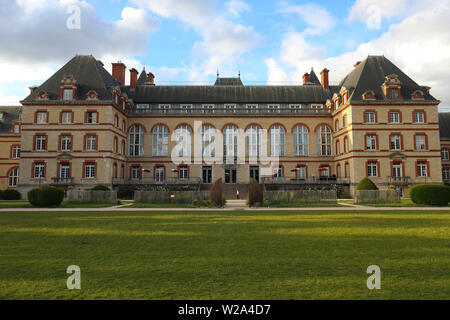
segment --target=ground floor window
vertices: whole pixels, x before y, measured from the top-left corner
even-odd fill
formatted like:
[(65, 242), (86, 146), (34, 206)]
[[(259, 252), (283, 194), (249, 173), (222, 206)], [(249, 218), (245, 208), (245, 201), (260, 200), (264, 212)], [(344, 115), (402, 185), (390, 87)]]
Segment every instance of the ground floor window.
[(255, 179), (258, 183), (259, 181), (259, 166), (251, 166), (249, 171), (250, 177), (251, 178)]
[(70, 178), (70, 165), (68, 164), (61, 164), (60, 167), (60, 178), (62, 178), (66, 179)]
[(300, 166), (302, 167), (297, 167), (296, 172), (297, 170), (297, 179), (301, 180), (305, 180), (306, 178), (306, 167), (304, 166)]
[(188, 179), (189, 175), (189, 168), (187, 167), (180, 167), (179, 170), (179, 179)]
[(367, 166), (368, 177), (376, 177), (378, 176), (377, 163), (375, 162), (369, 162)]
[(417, 166), (417, 176), (420, 177), (427, 177), (427, 164), (425, 163), (418, 163)]
[(235, 168), (226, 168), (225, 171), (225, 183), (228, 184), (235, 184), (237, 180), (237, 169)]
[(9, 174), (8, 186), (11, 187), (16, 187), (18, 185), (19, 177), (19, 168), (15, 168), (11, 170)]
[(202, 180), (204, 184), (211, 184), (212, 182), (212, 167), (210, 166), (203, 166), (202, 169)]
[(273, 168), (273, 176), (275, 179), (279, 179), (283, 177), (283, 172), (282, 167), (275, 167), (277, 168)]
[(450, 168), (444, 168), (443, 171), (443, 179), (446, 181), (450, 181)]
[(141, 168), (139, 167), (132, 167), (131, 170), (131, 179), (134, 180), (139, 180), (141, 177)]
[(34, 178), (38, 179), (46, 177), (45, 176), (45, 164), (43, 163), (35, 163), (34, 166)]
[(164, 167), (156, 167), (155, 170), (155, 178), (156, 182), (164, 182), (165, 178), (165, 172)]
[(96, 177), (96, 168), (95, 164), (86, 164), (85, 167), (85, 178), (88, 179), (92, 179)]

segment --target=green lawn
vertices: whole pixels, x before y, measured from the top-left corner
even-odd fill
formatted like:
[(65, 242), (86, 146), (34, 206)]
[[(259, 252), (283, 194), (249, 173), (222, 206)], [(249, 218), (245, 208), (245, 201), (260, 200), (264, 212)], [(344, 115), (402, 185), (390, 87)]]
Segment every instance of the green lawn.
[[(446, 299), (450, 298), (450, 211), (368, 211), (207, 211), (179, 212), (166, 210), (155, 212), (43, 212), (11, 213), (0, 213), (0, 299)], [(81, 267), (82, 290), (66, 290), (66, 268), (73, 264)], [(381, 290), (368, 290), (366, 268), (373, 264), (380, 265), (382, 274)]]
[(399, 203), (386, 203), (366, 204), (360, 204), (365, 206), (380, 207), (426, 207), (430, 205), (418, 204), (416, 204), (409, 199), (401, 199)]
[[(0, 209), (19, 208), (33, 208), (33, 206), (26, 200), (19, 200), (17, 201), (0, 201)], [(67, 203), (63, 202), (59, 207), (64, 208), (101, 208), (115, 206), (117, 205), (117, 203), (111, 204), (87, 204)]]

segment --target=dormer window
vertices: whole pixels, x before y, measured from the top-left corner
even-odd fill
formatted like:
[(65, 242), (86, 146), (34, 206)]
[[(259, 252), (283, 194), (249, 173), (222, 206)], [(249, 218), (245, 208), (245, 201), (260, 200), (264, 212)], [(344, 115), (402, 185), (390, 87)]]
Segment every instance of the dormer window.
[(64, 89), (63, 92), (63, 100), (67, 101), (68, 100), (73, 100), (73, 90), (71, 89)]
[(398, 100), (399, 98), (399, 90), (396, 88), (389, 88), (388, 91), (388, 96), (390, 100)]
[(61, 82), (60, 91), (60, 99), (67, 101), (74, 100), (76, 96), (76, 90), (77, 88), (75, 79), (71, 76), (65, 76)]
[(86, 100), (98, 100), (98, 93), (96, 91), (92, 90), (91, 90), (87, 93), (86, 98)]
[(412, 95), (412, 97), (411, 95), (412, 100), (424, 100), (425, 96), (424, 98), (424, 93), (420, 90), (416, 90)]
[(37, 96), (37, 99), (40, 100), (48, 100), (48, 95), (46, 91), (40, 91)]
[(398, 76), (394, 74), (386, 76), (385, 82), (382, 85), (386, 98), (390, 100), (397, 100), (401, 99), (401, 84), (402, 84), (398, 78)]
[(364, 100), (375, 100), (376, 98), (375, 93), (371, 90), (369, 90), (362, 94), (363, 101)]

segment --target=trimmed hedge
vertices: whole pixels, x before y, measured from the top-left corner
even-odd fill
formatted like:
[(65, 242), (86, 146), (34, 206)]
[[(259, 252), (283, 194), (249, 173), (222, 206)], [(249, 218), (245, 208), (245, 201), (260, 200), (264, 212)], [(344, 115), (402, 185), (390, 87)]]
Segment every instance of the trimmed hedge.
[(222, 178), (220, 178), (216, 180), (212, 186), (210, 192), (210, 201), (214, 203), (219, 206), (222, 206), (223, 204), (222, 189)]
[(14, 189), (8, 189), (1, 192), (1, 198), (5, 200), (20, 200), (21, 198), (21, 193)]
[(441, 206), (447, 206), (450, 201), (450, 187), (443, 185), (427, 185), (423, 184), (421, 185), (417, 185), (410, 188), (410, 197), (413, 202), (417, 204), (421, 204)]
[(109, 191), (111, 190), (107, 187), (103, 185), (97, 185), (90, 190), (95, 191)]
[(356, 190), (378, 190), (378, 188), (370, 179), (366, 177), (367, 178), (363, 178), (358, 184)]
[(259, 203), (260, 207), (263, 203), (263, 190), (261, 185), (253, 178), (251, 178), (249, 182), (249, 199), (248, 203), (250, 207), (252, 207)]
[(32, 205), (36, 207), (40, 207), (59, 206), (64, 198), (64, 191), (53, 187), (41, 187), (39, 188), (35, 188), (28, 192), (28, 200)]

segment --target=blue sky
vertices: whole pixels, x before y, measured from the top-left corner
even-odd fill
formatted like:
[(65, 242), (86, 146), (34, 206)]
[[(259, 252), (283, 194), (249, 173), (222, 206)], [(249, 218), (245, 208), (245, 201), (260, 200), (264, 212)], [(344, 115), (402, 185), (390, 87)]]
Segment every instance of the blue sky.
[[(9, 44), (0, 51), (0, 68), (6, 70), (0, 78), (0, 104), (16, 103), (26, 95), (26, 88), (43, 82), (75, 54), (92, 54), (103, 61), (110, 71), (110, 63), (121, 59), (130, 68), (141, 70), (143, 66), (155, 73), (157, 84), (190, 84), (213, 83), (218, 68), (222, 76), (235, 76), (240, 71), (244, 84), (300, 84), (302, 74), (314, 67), (318, 75), (325, 66), (330, 70), (331, 82), (337, 82), (351, 70), (354, 63), (365, 58), (369, 54), (384, 54), (420, 84), (432, 86), (432, 94), (442, 101), (442, 110), (450, 104), (450, 96), (446, 87), (450, 77), (450, 26), (447, 18), (450, 13), (450, 0), (435, 0), (432, 9), (426, 0), (369, 0), (313, 1), (290, 0), (278, 1), (233, 0), (62, 0), (11, 0), (0, 13), (0, 42)], [(70, 15), (67, 11), (70, 5), (80, 8), (80, 29), (68, 30), (65, 24)]]

